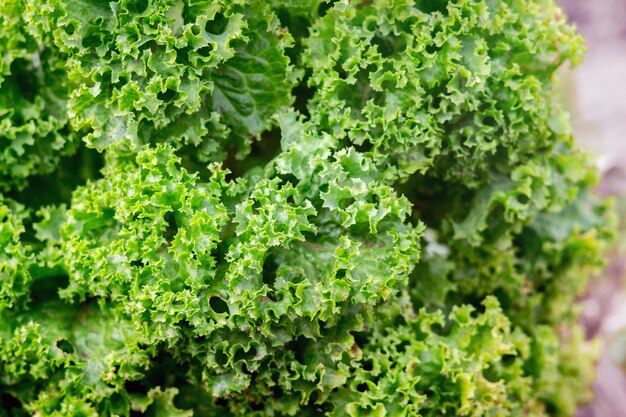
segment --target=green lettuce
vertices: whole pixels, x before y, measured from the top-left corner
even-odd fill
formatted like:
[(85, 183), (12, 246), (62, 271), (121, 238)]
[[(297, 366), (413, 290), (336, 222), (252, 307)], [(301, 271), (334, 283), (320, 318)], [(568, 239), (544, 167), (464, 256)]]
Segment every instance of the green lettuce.
[(361, 1), (155, 0), (11, 0), (0, 6), (0, 375), (0, 416), (377, 416), (567, 416), (589, 398), (596, 344), (587, 341), (577, 323), (576, 298), (598, 266), (614, 225), (610, 205), (593, 194), (596, 175), (589, 158), (575, 147), (566, 111), (556, 101), (553, 80), (563, 62), (580, 63), (584, 44), (552, 0), (365, 0)]

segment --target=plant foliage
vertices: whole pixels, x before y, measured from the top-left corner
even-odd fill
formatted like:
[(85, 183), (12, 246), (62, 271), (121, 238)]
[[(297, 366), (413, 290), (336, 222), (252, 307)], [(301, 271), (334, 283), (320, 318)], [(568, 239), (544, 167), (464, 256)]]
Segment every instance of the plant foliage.
[(585, 47), (552, 0), (373, 0), (328, 2), (324, 0), (4, 0), (0, 11), (0, 416), (377, 416), (567, 416), (588, 397), (594, 352), (577, 325), (576, 301), (612, 232), (609, 207), (591, 193), (596, 175), (586, 156), (574, 147), (567, 115), (555, 98), (553, 80), (563, 62), (579, 63)]

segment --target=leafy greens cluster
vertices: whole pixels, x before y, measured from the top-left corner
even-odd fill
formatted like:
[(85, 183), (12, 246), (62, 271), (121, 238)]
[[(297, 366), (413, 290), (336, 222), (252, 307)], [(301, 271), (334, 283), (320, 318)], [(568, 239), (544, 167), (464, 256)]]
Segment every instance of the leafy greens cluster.
[(0, 268), (0, 415), (5, 416), (407, 416), (567, 416), (588, 396), (594, 350), (576, 324), (575, 302), (611, 233), (611, 210), (591, 193), (596, 177), (589, 161), (573, 145), (567, 115), (555, 98), (553, 78), (563, 62), (580, 62), (583, 42), (551, 0), (372, 0), (331, 2), (324, 0), (6, 0), (0, 7)]

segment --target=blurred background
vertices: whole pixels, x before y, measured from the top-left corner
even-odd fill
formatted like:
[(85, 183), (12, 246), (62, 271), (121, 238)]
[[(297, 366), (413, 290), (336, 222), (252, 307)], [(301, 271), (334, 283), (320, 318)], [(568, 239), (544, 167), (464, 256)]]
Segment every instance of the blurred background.
[(613, 196), (620, 219), (620, 232), (613, 248), (609, 251), (607, 266), (603, 274), (593, 279), (583, 299), (584, 307), (582, 321), (589, 337), (601, 338), (603, 352), (597, 367), (597, 379), (594, 386), (595, 400), (579, 410), (577, 417), (626, 417), (626, 0), (559, 0), (569, 17), (585, 38), (588, 46), (588, 53), (584, 64), (572, 72), (565, 71), (562, 84), (572, 115), (572, 122), (577, 138), (581, 145), (595, 155), (602, 178), (598, 193), (605, 196)]

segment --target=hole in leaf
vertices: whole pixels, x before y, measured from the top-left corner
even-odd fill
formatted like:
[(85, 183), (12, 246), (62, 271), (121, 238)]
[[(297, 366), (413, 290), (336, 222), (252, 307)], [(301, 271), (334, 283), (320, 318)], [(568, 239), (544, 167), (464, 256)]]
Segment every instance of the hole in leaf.
[(168, 102), (174, 100), (177, 96), (177, 92), (173, 90), (169, 89), (167, 89), (163, 92), (159, 92), (156, 97), (160, 100), (164, 102)]
[(224, 17), (223, 13), (217, 13), (212, 20), (207, 21), (205, 27), (205, 31), (212, 34), (218, 35), (224, 33), (225, 30), (228, 24), (228, 19)]
[(377, 20), (375, 16), (369, 16), (364, 22), (364, 29), (368, 32), (375, 32), (378, 26), (378, 24)]
[(487, 116), (482, 119), (482, 124), (486, 126), (496, 126), (496, 121), (494, 117), (490, 116)]
[(212, 44), (210, 44), (208, 45), (200, 48), (196, 51), (200, 56), (205, 57), (209, 57), (212, 51), (213, 51), (213, 47)]
[(236, 38), (228, 41), (228, 46), (234, 49), (242, 48), (247, 43), (243, 40), (238, 38)]
[(527, 204), (529, 201), (529, 197), (526, 195), (522, 194), (518, 194), (516, 197), (516, 200), (521, 204)]
[(400, 342), (396, 347), (396, 350), (398, 353), (402, 353), (406, 352), (406, 348), (410, 345), (410, 342), (405, 340), (405, 341)]
[(501, 362), (503, 366), (508, 367), (514, 364), (517, 358), (517, 356), (513, 354), (506, 354), (501, 357)]
[(220, 264), (224, 262), (225, 260), (228, 249), (228, 244), (222, 241), (217, 244), (215, 248), (213, 248), (211, 252), (211, 256), (215, 260), (216, 264)]
[(167, 242), (171, 243), (178, 232), (178, 227), (175, 219), (175, 215), (173, 211), (169, 211), (164, 214), (164, 220), (166, 221), (167, 225), (164, 233), (164, 237)]
[(75, 24), (70, 22), (71, 23), (69, 23), (63, 27), (64, 32), (69, 35), (73, 35), (74, 34), (76, 29)]
[(429, 399), (431, 399), (433, 403), (439, 402), (436, 400), (439, 396), (438, 394), (435, 390), (431, 389), (428, 389), (424, 391), (424, 395)]
[(149, 49), (153, 54), (159, 50), (160, 48), (158, 43), (154, 40), (150, 40), (144, 44), (143, 49), (147, 50)]
[(368, 341), (367, 333), (363, 332), (353, 332), (352, 335), (356, 344), (360, 347), (362, 347), (366, 345)]
[(228, 356), (222, 351), (224, 350), (217, 350), (215, 354), (215, 359), (217, 364), (223, 366), (227, 364), (228, 362)]
[[(291, 174), (279, 174), (278, 177), (280, 181), (279, 184), (282, 188), (288, 184), (292, 186), (294, 186), (298, 184), (299, 183), (298, 178)], [(292, 199), (292, 196), (287, 197)]]
[(293, 88), (292, 92), (292, 96), (296, 97), (294, 104), (294, 108), (308, 119), (310, 116), (310, 112), (308, 108), (308, 103), (310, 99), (315, 95), (316, 89), (308, 84), (308, 82), (311, 76), (311, 70), (306, 68), (305, 74), (301, 81)]
[(406, 325), (408, 323), (403, 315), (398, 315), (394, 320), (394, 327), (401, 327)]
[(216, 313), (219, 314), (229, 314), (229, 309), (228, 305), (223, 299), (218, 296), (212, 296), (209, 301), (210, 308)]
[(451, 329), (443, 326), (439, 323), (435, 323), (431, 325), (431, 329), (434, 333), (438, 335), (443, 336), (449, 335)]
[(431, 106), (432, 110), (436, 110), (440, 108), (442, 100), (442, 97), (440, 96), (435, 96), (432, 100), (432, 104)]
[(434, 54), (439, 49), (437, 45), (435, 43), (431, 43), (425, 46), (425, 52), (429, 54)]
[(493, 295), (497, 298), (500, 305), (505, 311), (509, 309), (513, 304), (514, 306), (513, 301), (509, 294), (502, 288), (497, 288), (493, 291)]
[(501, 379), (500, 377), (492, 365), (491, 364), (488, 368), (483, 370), (483, 375), (485, 379), (491, 382), (497, 382)]
[(148, 392), (148, 388), (143, 385), (140, 381), (126, 381), (124, 384), (124, 390), (129, 393), (136, 394), (145, 394)]
[(292, 342), (292, 349), (294, 353), (295, 359), (300, 363), (304, 364), (306, 359), (306, 352), (308, 343), (305, 337), (299, 336), (296, 340)]
[(62, 351), (68, 354), (70, 354), (74, 353), (74, 348), (70, 342), (65, 339), (59, 339), (56, 343), (57, 348), (58, 348)]
[(130, 266), (133, 267), (142, 268), (146, 265), (144, 263), (141, 259), (137, 259), (130, 262)]
[(356, 150), (361, 153), (365, 153), (370, 152), (373, 148), (373, 147), (372, 143), (368, 140), (363, 140), (363, 142), (359, 143), (354, 143), (353, 145)]
[(249, 360), (255, 357), (257, 353), (256, 347), (252, 346), (248, 349), (247, 353), (243, 348), (242, 348), (238, 350), (237, 351), (234, 356), (234, 362)]
[(337, 77), (343, 80), (345, 80), (346, 79), (348, 75), (343, 66), (341, 61), (337, 61), (333, 67), (333, 72), (337, 73)]
[(378, 51), (384, 59), (385, 58), (390, 57), (394, 52), (393, 46), (390, 42), (383, 38), (379, 36), (374, 36), (370, 42), (377, 47)]
[(263, 264), (262, 273), (262, 282), (267, 285), (271, 289), (273, 290), (276, 279), (276, 274), (278, 267), (277, 263), (274, 256), (270, 252), (266, 257)]
[(368, 390), (368, 388), (367, 384), (363, 383), (359, 383), (356, 388), (358, 392), (360, 392), (362, 393)]
[(92, 34), (85, 37), (82, 42), (82, 46), (87, 49), (90, 48), (94, 48), (101, 45), (101, 39), (99, 35), (97, 34)]
[[(289, 33), (297, 40), (308, 37), (309, 35), (309, 30), (311, 23), (308, 18), (303, 16), (293, 15), (285, 8), (281, 8), (277, 10), (277, 14), (280, 22), (282, 26), (288, 29)], [(302, 46), (296, 45), (294, 49), (298, 49)]]
[(326, 15), (329, 9), (330, 10), (334, 5), (335, 1), (326, 0), (322, 2), (321, 3), (318, 7), (317, 13), (320, 18)]

